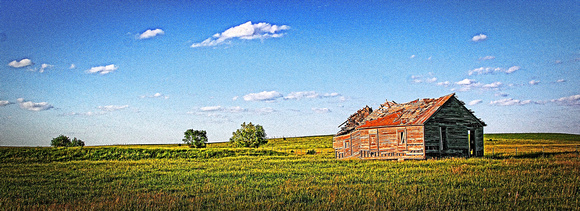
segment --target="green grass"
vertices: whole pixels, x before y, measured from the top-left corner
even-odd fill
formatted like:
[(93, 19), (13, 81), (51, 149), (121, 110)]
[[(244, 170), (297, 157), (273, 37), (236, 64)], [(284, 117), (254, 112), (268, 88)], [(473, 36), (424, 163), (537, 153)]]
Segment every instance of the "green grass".
[[(211, 146), (203, 150), (169, 145), (161, 147), (147, 146), (64, 148), (0, 148), (0, 210), (36, 209), (41, 210), (210, 210), (358, 210), (523, 210), (577, 210), (580, 205), (580, 159), (576, 153), (556, 153), (545, 156), (518, 156), (466, 159), (461, 158), (419, 161), (335, 160), (331, 150), (331, 136), (272, 139), (263, 149), (233, 149), (223, 145)], [(71, 159), (44, 161), (38, 156), (33, 159), (20, 157), (42, 154), (46, 157), (64, 157), (76, 150), (94, 150), (129, 155), (137, 153), (162, 152), (173, 156), (159, 157), (136, 156), (132, 159), (107, 158), (103, 159)], [(314, 155), (290, 152), (300, 150), (315, 149), (322, 152)], [(180, 156), (200, 153), (204, 151), (216, 152), (215, 156)], [(508, 137), (497, 141), (506, 146), (517, 136)], [(540, 140), (561, 141), (545, 137)], [(7, 150), (14, 155), (6, 156)]]

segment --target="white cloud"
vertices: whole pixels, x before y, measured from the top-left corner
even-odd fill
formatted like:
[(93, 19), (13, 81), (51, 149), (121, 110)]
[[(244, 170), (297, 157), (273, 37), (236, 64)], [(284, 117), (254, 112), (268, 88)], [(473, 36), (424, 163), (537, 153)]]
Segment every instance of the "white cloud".
[(487, 60), (492, 60), (496, 58), (495, 56), (486, 56), (482, 57), (478, 59), (484, 61)]
[(413, 75), (412, 74), (411, 78), (414, 83), (424, 83), (422, 82), (428, 83), (432, 83), (437, 81), (437, 78), (432, 75), (434, 74), (430, 72), (428, 76), (426, 77), (422, 75), (417, 75), (419, 76)]
[(490, 102), (490, 105), (507, 106), (523, 105), (532, 104), (537, 104), (542, 105), (550, 102), (566, 106), (580, 106), (580, 94), (576, 95), (571, 96), (554, 99), (547, 101), (540, 101), (524, 100), (520, 100), (509, 98), (499, 100)]
[(223, 109), (221, 106), (208, 106), (204, 107), (201, 107), (200, 110), (204, 112), (208, 112), (219, 111)]
[(532, 80), (528, 82), (530, 83), (528, 84), (532, 85), (536, 85), (540, 83), (540, 81)]
[(476, 80), (469, 79), (465, 79), (454, 83), (456, 84), (461, 86), (461, 87), (457, 89), (455, 88), (452, 89), (452, 91), (457, 91), (462, 92), (469, 91), (473, 88), (482, 86), (481, 83), (474, 81)]
[(239, 97), (240, 96), (236, 96), (231, 99), (234, 101), (236, 101)]
[(213, 36), (199, 43), (195, 43), (190, 46), (194, 48), (197, 47), (202, 47), (215, 46), (224, 43), (224, 42), (235, 38), (248, 40), (255, 39), (260, 39), (275, 38), (283, 36), (282, 31), (290, 29), (290, 27), (286, 25), (282, 25), (280, 26), (262, 22), (254, 24), (250, 21), (245, 23), (237, 26), (232, 27), (221, 33), (214, 34)]
[(501, 97), (505, 97), (509, 96), (509, 94), (500, 92), (501, 93), (496, 93), (495, 96)]
[(456, 82), (457, 85), (470, 85), (475, 83), (475, 80), (469, 79), (466, 79)]
[(76, 65), (75, 64), (71, 64), (69, 68), (70, 69), (75, 69), (76, 67)]
[(520, 69), (522, 69), (518, 66), (513, 66), (507, 69), (499, 67), (480, 67), (469, 71), (469, 75), (477, 74), (476, 75), (495, 73), (500, 72), (502, 72), (508, 74), (512, 73)]
[(326, 108), (312, 108), (312, 112), (313, 111), (316, 113), (327, 113), (331, 112), (330, 109)]
[(292, 92), (284, 97), (284, 99), (289, 100), (300, 100), (306, 98), (308, 99), (323, 98), (337, 97), (341, 96), (340, 94), (335, 92), (331, 93), (327, 93), (321, 94), (314, 91), (302, 91), (300, 92)]
[(17, 100), (20, 106), (20, 108), (27, 110), (34, 111), (39, 111), (48, 110), (52, 108), (53, 108), (53, 106), (46, 102), (42, 102), (36, 103), (30, 101), (26, 101), (22, 98), (18, 98)]
[(500, 88), (499, 87), (503, 86), (503, 83), (499, 82), (494, 82), (490, 84), (486, 84), (481, 87), (485, 88), (490, 89), (496, 88)]
[(109, 64), (111, 65), (101, 66), (93, 67), (90, 69), (86, 71), (91, 74), (96, 73), (100, 73), (102, 75), (107, 74), (114, 71), (118, 69), (118, 66), (117, 66), (113, 64)]
[(63, 115), (67, 116), (90, 116), (103, 115), (108, 113), (104, 111), (96, 112), (88, 111), (90, 112), (83, 112), (79, 113), (77, 112), (73, 112), (66, 114)]
[(153, 30), (149, 29), (139, 35), (139, 39), (146, 39), (154, 37), (158, 35), (163, 35), (164, 33), (165, 32), (161, 29), (155, 29)]
[(292, 92), (284, 97), (284, 99), (294, 99), (299, 100), (305, 98), (318, 98), (319, 96), (319, 94), (314, 91), (304, 91), (302, 92)]
[(140, 98), (160, 98), (169, 99), (169, 97), (163, 94), (159, 93), (155, 93), (155, 94), (148, 96), (144, 95), (138, 97)]
[(520, 67), (518, 66), (513, 66), (509, 68), (508, 69), (508, 70), (504, 72), (507, 73), (512, 73), (520, 69)]
[(560, 79), (555, 82), (559, 83), (566, 82), (566, 80), (564, 79)]
[(255, 113), (262, 114), (269, 114), (277, 111), (270, 107), (263, 107), (265, 108), (261, 108), (254, 110)]
[(11, 104), (12, 104), (12, 103), (8, 101), (0, 100), (0, 107), (5, 106)]
[(54, 65), (47, 64), (43, 63), (41, 66), (40, 70), (38, 71), (41, 73), (43, 73), (46, 69), (54, 67)]
[(444, 81), (446, 82), (440, 82), (436, 84), (439, 86), (443, 86), (447, 87), (448, 86), (451, 84), (449, 81)]
[(251, 93), (244, 96), (243, 97), (244, 100), (247, 101), (272, 101), (282, 97), (282, 96), (283, 95), (276, 91), (262, 91), (264, 92), (256, 93)]
[(483, 34), (478, 34), (480, 35), (474, 35), (476, 36), (472, 37), (472, 41), (477, 42), (482, 41), (487, 39), (487, 35)]
[(580, 94), (578, 95), (574, 95), (566, 97), (558, 98), (560, 99), (554, 99), (550, 101), (553, 102), (564, 105), (575, 106), (580, 105)]
[(24, 58), (26, 59), (23, 59), (19, 61), (14, 60), (14, 61), (11, 62), (7, 65), (15, 68), (27, 67), (25, 66), (28, 66), (33, 65), (32, 61), (30, 59)]
[(411, 59), (415, 58), (417, 56), (415, 55), (411, 55), (410, 58)]
[(120, 105), (122, 106), (116, 105), (109, 105), (105, 106), (101, 106), (97, 107), (101, 110), (106, 111), (115, 111), (127, 108), (130, 106), (128, 105)]
[(490, 104), (491, 105), (507, 106), (520, 105), (524, 105), (532, 103), (532, 101), (530, 100), (523, 100), (523, 101), (510, 98), (505, 98), (507, 99), (503, 99), (495, 101), (491, 101)]
[(471, 106), (473, 105), (476, 105), (482, 103), (482, 100), (474, 100), (472, 101), (471, 101), (467, 104)]
[(236, 106), (234, 107), (230, 107), (226, 109), (229, 112), (234, 113), (238, 113), (246, 111), (246, 109), (240, 107), (240, 106)]
[(239, 106), (230, 107), (214, 106), (205, 106), (207, 107), (203, 107), (199, 108), (200, 111), (205, 113), (218, 112), (237, 113), (249, 111)]

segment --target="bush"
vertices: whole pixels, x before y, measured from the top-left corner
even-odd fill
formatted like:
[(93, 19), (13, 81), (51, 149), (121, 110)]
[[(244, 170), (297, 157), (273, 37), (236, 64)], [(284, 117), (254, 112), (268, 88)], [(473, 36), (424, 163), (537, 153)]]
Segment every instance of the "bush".
[(267, 143), (265, 130), (262, 126), (258, 124), (254, 125), (250, 122), (248, 125), (244, 122), (241, 126), (241, 128), (233, 132), (233, 136), (230, 138), (230, 142), (233, 146), (238, 147), (251, 147), (256, 148), (263, 144)]

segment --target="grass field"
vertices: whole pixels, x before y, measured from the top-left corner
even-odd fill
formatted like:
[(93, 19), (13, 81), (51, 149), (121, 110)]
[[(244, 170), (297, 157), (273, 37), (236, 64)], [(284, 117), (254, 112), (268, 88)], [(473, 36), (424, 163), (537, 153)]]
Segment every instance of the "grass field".
[[(490, 210), (538, 210), (542, 209), (569, 210), (578, 210), (580, 206), (580, 157), (574, 149), (580, 142), (577, 135), (523, 134), (490, 134), (485, 136), (486, 158), (454, 158), (420, 161), (335, 160), (332, 148), (332, 136), (325, 136), (273, 139), (261, 149), (231, 149), (225, 143), (210, 144), (207, 149), (191, 149), (185, 146), (171, 145), (113, 146), (73, 148), (0, 148), (0, 210), (18, 210), (22, 209), (59, 210), (67, 209), (80, 210), (201, 210), (367, 210), (371, 209), (390, 210), (445, 210), (449, 209)], [(520, 149), (519, 155), (497, 152), (501, 149), (516, 148)], [(306, 150), (315, 150), (319, 153), (313, 155), (305, 154)], [(533, 152), (543, 147), (545, 151), (541, 154)], [(559, 151), (547, 151), (547, 147)], [(496, 150), (496, 155), (491, 154), (492, 149)]]

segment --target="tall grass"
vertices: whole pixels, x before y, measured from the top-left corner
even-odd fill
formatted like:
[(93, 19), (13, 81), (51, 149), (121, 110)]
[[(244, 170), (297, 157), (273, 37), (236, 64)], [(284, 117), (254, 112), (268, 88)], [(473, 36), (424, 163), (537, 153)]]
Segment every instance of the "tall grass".
[[(456, 158), (420, 161), (335, 160), (332, 153), (319, 153), (314, 155), (292, 154), (243, 154), (247, 152), (271, 152), (267, 146), (263, 149), (245, 149), (209, 148), (204, 150), (188, 149), (158, 149), (164, 153), (200, 153), (204, 151), (233, 151), (238, 154), (224, 156), (184, 158), (174, 157), (134, 159), (82, 160), (42, 162), (21, 162), (13, 156), (8, 158), (2, 153), (0, 168), (0, 209), (77, 210), (269, 210), (479, 210), (573, 210), (580, 208), (580, 161), (574, 153), (554, 154), (550, 156), (529, 158), (525, 157), (479, 158)], [(271, 140), (269, 148), (304, 149), (325, 149), (314, 146), (328, 146), (328, 137), (298, 139), (296, 146), (292, 147), (292, 138)], [(95, 147), (107, 151), (118, 151), (129, 154), (156, 148), (125, 148)], [(57, 151), (89, 150), (84, 148), (46, 149)]]

